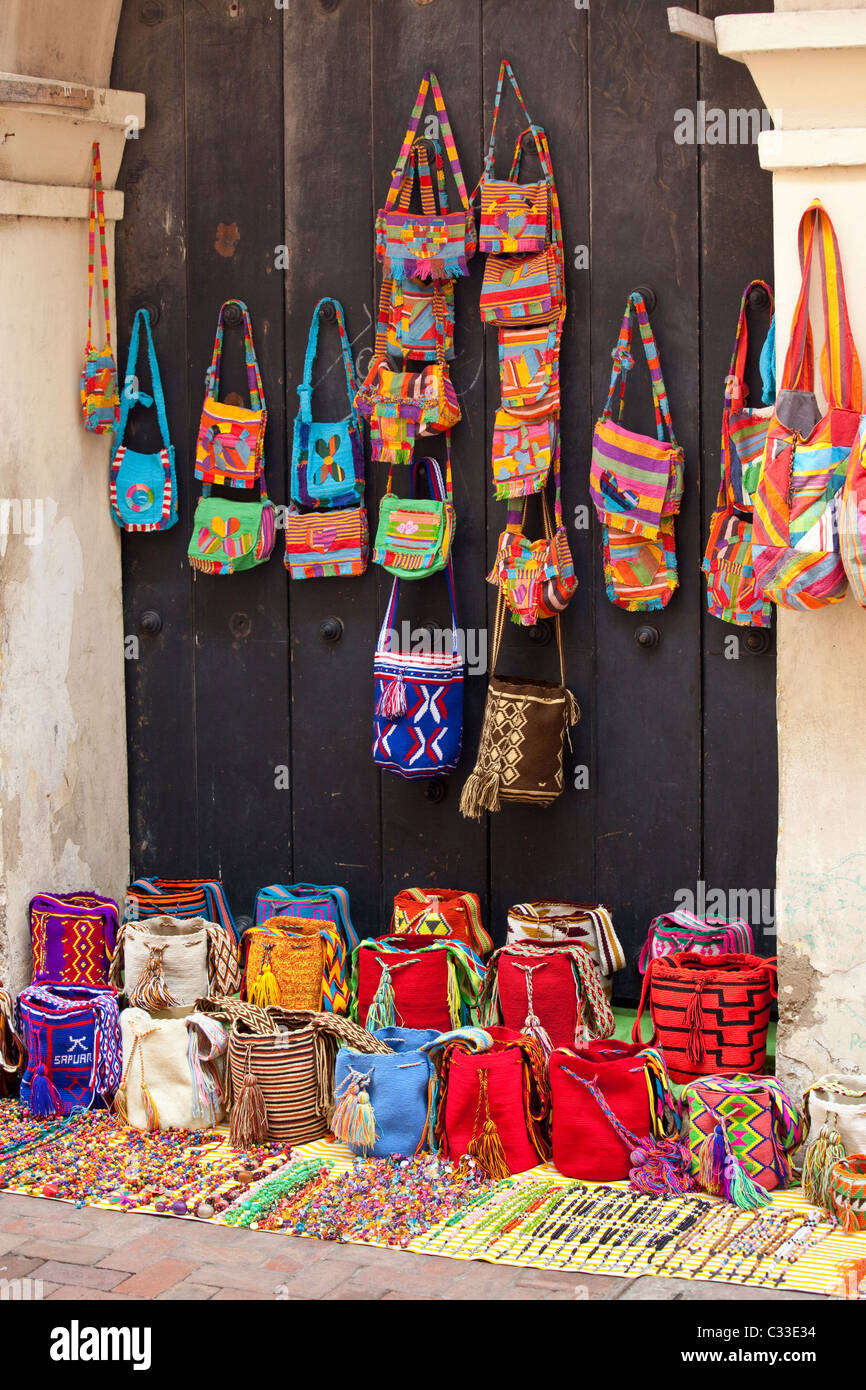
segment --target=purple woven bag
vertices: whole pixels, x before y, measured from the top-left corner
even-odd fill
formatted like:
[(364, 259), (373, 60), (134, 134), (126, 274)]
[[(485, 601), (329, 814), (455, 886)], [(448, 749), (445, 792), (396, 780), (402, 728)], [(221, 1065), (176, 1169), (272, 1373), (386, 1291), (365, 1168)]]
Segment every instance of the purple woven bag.
[(115, 901), (87, 891), (65, 894), (37, 894), (28, 905), (33, 959), (32, 984), (55, 983), (103, 988), (108, 985), (109, 963), (114, 950), (119, 922), (118, 906)]

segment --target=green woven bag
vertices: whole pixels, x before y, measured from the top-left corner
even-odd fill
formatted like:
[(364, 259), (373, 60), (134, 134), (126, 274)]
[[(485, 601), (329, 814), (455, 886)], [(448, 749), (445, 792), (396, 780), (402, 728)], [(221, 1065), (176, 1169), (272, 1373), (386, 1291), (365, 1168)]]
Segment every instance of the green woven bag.
[(210, 496), (207, 486), (196, 508), (193, 533), (187, 552), (190, 565), (201, 572), (216, 575), (226, 575), (255, 567), (268, 559), (273, 548), (275, 535), (274, 508), (262, 486), (261, 500), (238, 501)]

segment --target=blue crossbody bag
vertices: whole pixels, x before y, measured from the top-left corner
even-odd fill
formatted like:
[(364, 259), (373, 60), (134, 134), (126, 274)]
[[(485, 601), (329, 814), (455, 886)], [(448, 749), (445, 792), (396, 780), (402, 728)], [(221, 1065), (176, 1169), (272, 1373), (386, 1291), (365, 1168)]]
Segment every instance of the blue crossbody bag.
[[(130, 532), (167, 530), (178, 521), (174, 446), (170, 442), (161, 380), (147, 310), (139, 309), (135, 315), (129, 348), (124, 382), (121, 392), (120, 416), (110, 471), (110, 497), (112, 517), (118, 527)], [(163, 446), (157, 452), (142, 453), (127, 447), (124, 441), (129, 411), (136, 405), (155, 406)], [(141, 323), (146, 334), (152, 396), (141, 392), (136, 372)]]

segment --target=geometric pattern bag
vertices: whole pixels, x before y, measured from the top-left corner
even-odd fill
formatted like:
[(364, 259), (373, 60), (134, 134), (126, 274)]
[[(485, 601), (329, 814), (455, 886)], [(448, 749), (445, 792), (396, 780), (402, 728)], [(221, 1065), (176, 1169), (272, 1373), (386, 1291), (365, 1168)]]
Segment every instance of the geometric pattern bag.
[(28, 908), (33, 961), (32, 984), (53, 983), (103, 988), (108, 984), (109, 964), (115, 945), (119, 922), (118, 906), (114, 901), (89, 892), (56, 895), (40, 894), (32, 898)]
[(743, 919), (728, 921), (718, 919), (704, 920), (683, 908), (653, 918), (639, 957), (638, 966), (640, 973), (644, 973), (650, 960), (678, 952), (689, 952), (710, 956), (726, 953), (755, 953), (752, 929), (749, 923)]
[(707, 577), (707, 610), (721, 620), (743, 626), (769, 627), (772, 619), (772, 606), (755, 583), (752, 555), (752, 505), (746, 482), (754, 465), (763, 456), (773, 406), (750, 408), (744, 404), (749, 392), (744, 380), (748, 348), (747, 308), (751, 291), (761, 288), (768, 297), (770, 315), (773, 310), (773, 294), (770, 286), (762, 280), (754, 280), (745, 288), (741, 302), (734, 351), (729, 374), (726, 379), (721, 442), (721, 479), (716, 508), (711, 519), (708, 539), (702, 567)]
[[(93, 433), (103, 433), (116, 429), (120, 416), (116, 363), (111, 348), (111, 340), (104, 202), (101, 174), (100, 146), (95, 142), (92, 147), (92, 172), (89, 223), (88, 268), (89, 295), (88, 306), (88, 329), (84, 363), (80, 383), (80, 395), (85, 428)], [(104, 349), (95, 347), (92, 341), (92, 311), (95, 271), (95, 244), (97, 224), (100, 244), (101, 276), (104, 309), (105, 339)]]
[(496, 129), (501, 103), (504, 78), (507, 76), (525, 117), (530, 131), (536, 133), (510, 63), (503, 59), (500, 66), (494, 103), (490, 140), (482, 174), (472, 200), (480, 194), (479, 252), (500, 254), (523, 254), (545, 250), (550, 241), (550, 179), (546, 176), (536, 183), (522, 184), (518, 182), (520, 156), (522, 152), (522, 140), (518, 141), (516, 154), (508, 180), (498, 180), (494, 176)]
[(561, 317), (549, 325), (503, 328), (498, 332), (498, 349), (502, 406), (507, 413), (525, 421), (560, 413), (559, 349), (563, 322)]
[[(116, 525), (130, 532), (167, 530), (178, 521), (174, 447), (170, 442), (164, 399), (148, 311), (140, 308), (135, 314), (127, 361), (125, 381), (110, 473), (110, 500), (112, 517)], [(129, 448), (123, 443), (130, 409), (137, 404), (147, 407), (155, 405), (162, 442), (160, 451), (145, 454)], [(140, 392), (137, 368), (140, 326), (142, 322), (146, 333), (152, 397)]]
[[(432, 362), (436, 361), (438, 337), (442, 336), (446, 361), (454, 358), (454, 283), (452, 279), (387, 278), (389, 298), (385, 321), (388, 350), (394, 355)], [(419, 139), (413, 144), (411, 157), (418, 168), (423, 214), (436, 214), (437, 210), (446, 211), (448, 206), (441, 149), (438, 141), (424, 141)], [(429, 166), (428, 143), (433, 147), (435, 155), (439, 204), (437, 208)], [(411, 199), (412, 181), (406, 178), (399, 199), (400, 210), (407, 210)], [(380, 300), (380, 317), (383, 312)]]
[[(756, 580), (769, 600), (786, 607), (807, 611), (842, 600), (848, 584), (840, 553), (838, 505), (860, 423), (862, 388), (860, 365), (849, 323), (838, 243), (829, 216), (820, 201), (815, 199), (801, 217), (798, 240), (802, 278), (777, 399), (767, 436), (760, 478), (754, 497), (753, 557)], [(827, 411), (821, 417), (814, 390), (814, 366), (809, 304), (813, 255), (817, 245), (826, 341), (819, 360)]]
[(553, 458), (559, 452), (559, 433), (558, 414), (548, 414), (536, 419), (514, 415), (502, 407), (495, 414), (491, 456), (494, 491), (497, 500), (528, 496), (544, 488)]
[[(342, 306), (337, 300), (327, 297), (320, 300), (313, 312), (306, 352), (302, 382), (298, 387), (300, 408), (294, 422), (291, 481), (291, 497), (301, 506), (312, 508), (348, 508), (362, 502), (364, 490), (364, 463), (361, 427), (354, 404), (357, 387)], [(325, 305), (332, 305), (338, 330), (349, 401), (349, 415), (344, 419), (333, 423), (314, 422), (311, 413), (313, 386), (312, 378), (318, 342), (320, 313)]]
[(804, 1117), (775, 1077), (713, 1076), (693, 1082), (683, 1090), (681, 1098), (687, 1142), (691, 1152), (691, 1171), (698, 1175), (701, 1149), (718, 1124), (723, 1124), (733, 1154), (753, 1180), (767, 1191), (785, 1188), (791, 1184), (791, 1157), (804, 1138)]
[(392, 935), (404, 935), (410, 933), (440, 937), (452, 937), (463, 942), (481, 957), (493, 950), (493, 941), (482, 926), (480, 901), (476, 894), (453, 889), (437, 890), (417, 887), (402, 890), (395, 896), (390, 931)]
[(583, 904), (553, 900), (539, 900), (514, 905), (507, 910), (507, 945), (538, 944), (546, 942), (567, 942), (583, 946), (588, 952), (599, 974), (605, 994), (610, 997), (613, 973), (625, 967), (626, 959), (613, 925), (610, 909), (601, 904)]
[[(250, 316), (246, 304), (238, 300), (228, 300), (220, 308), (211, 364), (205, 375), (206, 390), (197, 440), (194, 477), (204, 483), (250, 489), (263, 473), (264, 461), (263, 451), (267, 414), (262, 383), (253, 342)], [(239, 311), (244, 328), (245, 357), (250, 404), (247, 408), (219, 402), (219, 395), (224, 316), (230, 306)]]
[(20, 1085), (20, 1100), (34, 1115), (69, 1115), (73, 1109), (84, 1109), (107, 1104), (121, 1081), (121, 1041), (117, 1000), (113, 990), (61, 984), (26, 987), (18, 997), (15, 1010), (15, 1030), (24, 1041), (28, 1063)]
[[(446, 472), (447, 481), (444, 485), (439, 465), (434, 458), (418, 459), (413, 464), (409, 499), (398, 498), (391, 492), (392, 478), (390, 471), (386, 493), (381, 502), (373, 559), (395, 577), (416, 578), (428, 576), (444, 568), (450, 555), (455, 522), (452, 492), (450, 460)], [(431, 498), (427, 499), (413, 497), (419, 469), (423, 462), (426, 466)]]

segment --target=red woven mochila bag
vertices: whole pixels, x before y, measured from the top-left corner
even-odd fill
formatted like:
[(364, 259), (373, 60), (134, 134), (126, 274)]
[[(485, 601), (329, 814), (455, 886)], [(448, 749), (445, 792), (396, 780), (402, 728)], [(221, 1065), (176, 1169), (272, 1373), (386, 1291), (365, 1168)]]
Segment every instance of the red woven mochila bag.
[[(493, 1027), (483, 1030), (494, 1039), (490, 1051), (470, 1052), (457, 1041), (444, 1049), (439, 1065), (442, 1100), (439, 1105), (436, 1126), (437, 1149), (454, 1160), (468, 1153), (476, 1157), (490, 1178), (498, 1179), (530, 1169), (547, 1159), (549, 1151), (543, 1128), (549, 1109), (549, 1091), (544, 1058), (537, 1041), (509, 1029)], [(490, 1163), (490, 1139), (499, 1161)]]
[(776, 958), (762, 958), (746, 953), (724, 953), (709, 957), (686, 951), (652, 960), (645, 974), (642, 995), (632, 1035), (634, 1042), (641, 1042), (641, 1017), (648, 1001), (654, 1028), (650, 1043), (656, 1042), (663, 1052), (671, 1078), (679, 1084), (705, 1074), (761, 1073), (765, 1065), (767, 1034), (772, 1000), (778, 996)]
[(614, 1032), (615, 1021), (596, 966), (586, 946), (568, 942), (531, 942), (506, 946), (495, 952), (490, 962), (483, 996), (489, 1003), (484, 1017), (537, 1039), (546, 1055), (556, 1048), (582, 1046), (591, 1038), (610, 1036)]
[(367, 1016), (381, 979), (383, 966), (387, 965), (393, 985), (395, 1018), (398, 1025), (407, 1028), (436, 1029), (444, 1033), (454, 1027), (449, 1006), (449, 957), (445, 950), (430, 950), (431, 937), (408, 933), (399, 937), (383, 938), (390, 943), (399, 944), (400, 950), (384, 951), (371, 947), (358, 952), (357, 1018), (361, 1026), (366, 1026)]

